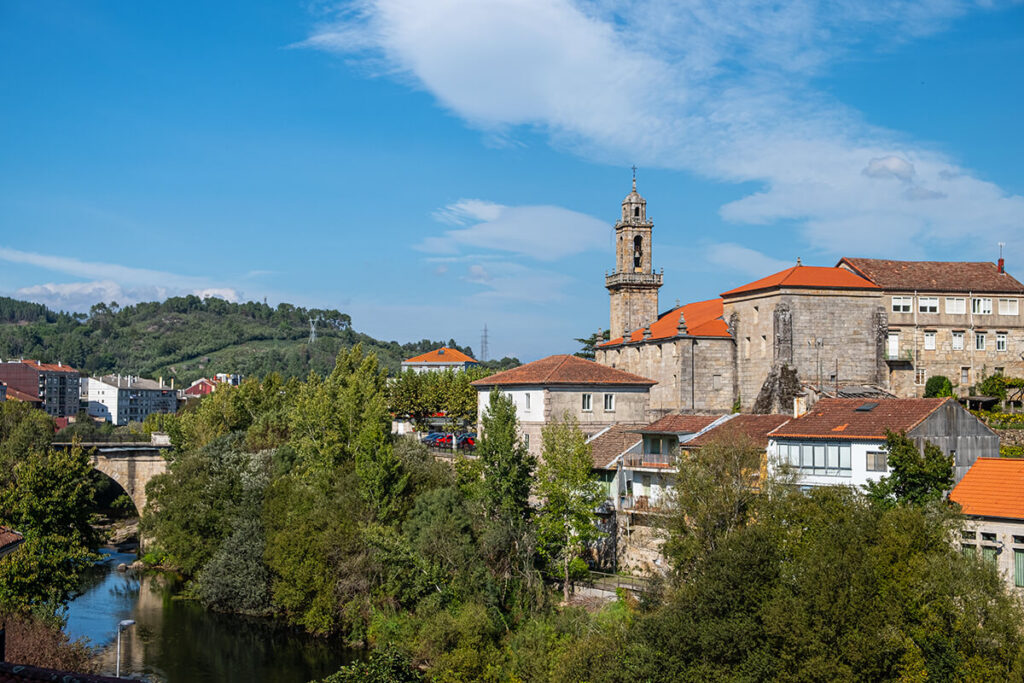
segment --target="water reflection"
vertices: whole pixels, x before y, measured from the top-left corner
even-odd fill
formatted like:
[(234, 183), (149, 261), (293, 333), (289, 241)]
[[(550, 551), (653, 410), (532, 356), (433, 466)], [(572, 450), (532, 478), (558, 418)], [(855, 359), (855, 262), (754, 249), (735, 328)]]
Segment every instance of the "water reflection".
[(172, 599), (180, 586), (174, 576), (163, 574), (134, 575), (115, 571), (119, 563), (132, 563), (134, 556), (109, 551), (101, 569), (85, 583), (83, 593), (69, 605), (66, 631), (73, 638), (82, 637), (103, 648), (98, 659), (103, 673), (112, 674), (115, 669), (116, 624), (123, 619), (134, 619), (137, 625), (122, 633), (122, 674), (169, 683), (213, 682), (301, 683), (327, 675), (352, 658), (354, 653), (336, 644), (313, 639), (264, 621), (209, 612), (196, 602)]

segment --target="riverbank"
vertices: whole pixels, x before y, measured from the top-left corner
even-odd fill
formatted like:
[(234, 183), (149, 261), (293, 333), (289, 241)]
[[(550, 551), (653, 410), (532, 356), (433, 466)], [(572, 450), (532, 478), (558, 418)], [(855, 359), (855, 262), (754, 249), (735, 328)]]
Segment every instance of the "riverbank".
[(304, 683), (326, 676), (357, 657), (359, 653), (335, 642), (316, 639), (270, 621), (246, 617), (210, 612), (194, 601), (177, 599), (184, 584), (176, 574), (145, 571), (117, 571), (118, 564), (130, 565), (137, 558), (134, 554), (103, 548), (104, 559), (83, 583), (82, 593), (68, 605), (66, 632), (72, 639), (83, 638), (98, 650), (96, 660), (100, 673), (111, 675), (115, 671), (117, 623), (128, 618), (137, 622), (122, 634), (122, 675), (163, 683)]

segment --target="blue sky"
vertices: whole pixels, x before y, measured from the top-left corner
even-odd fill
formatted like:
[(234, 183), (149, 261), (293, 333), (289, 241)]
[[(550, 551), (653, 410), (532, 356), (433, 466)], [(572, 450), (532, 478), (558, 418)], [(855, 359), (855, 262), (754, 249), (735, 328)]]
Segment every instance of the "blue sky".
[(339, 309), (352, 314), (356, 328), (386, 339), (454, 338), (477, 349), (485, 322), (490, 330), (490, 355), (529, 359), (577, 349), (573, 340), (609, 323), (603, 272), (613, 266), (612, 229), (635, 162), (654, 225), (654, 265), (666, 271), (660, 306), (703, 299), (796, 262), (831, 266), (842, 255), (916, 259), (994, 260), (1002, 240), (1010, 272), (1024, 276), (1024, 4), (1017, 2), (766, 2), (755, 0), (594, 0), (509, 0), (196, 2), (156, 3), (8, 0), (0, 3), (0, 293), (81, 311), (100, 300), (126, 303), (191, 292)]

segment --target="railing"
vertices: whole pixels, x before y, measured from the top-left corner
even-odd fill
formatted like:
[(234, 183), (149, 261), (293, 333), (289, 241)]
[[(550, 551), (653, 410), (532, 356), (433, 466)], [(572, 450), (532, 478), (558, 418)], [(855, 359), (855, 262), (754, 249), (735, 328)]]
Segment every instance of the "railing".
[(590, 571), (587, 581), (580, 582), (590, 588), (612, 592), (617, 592), (621, 589), (628, 590), (635, 593), (642, 593), (651, 589), (651, 579), (644, 577), (630, 576), (594, 571)]
[(628, 283), (629, 284), (639, 284), (655, 286), (660, 286), (663, 281), (663, 275), (659, 273), (627, 272), (614, 272), (606, 277), (606, 286), (610, 286)]
[(662, 499), (653, 499), (649, 496), (645, 495), (631, 496), (620, 496), (620, 503), (622, 510), (631, 512), (654, 513), (662, 513), (666, 511), (662, 504)]
[(652, 468), (665, 469), (675, 467), (677, 456), (671, 453), (667, 454), (637, 453), (627, 453), (623, 455), (623, 466), (627, 468)]

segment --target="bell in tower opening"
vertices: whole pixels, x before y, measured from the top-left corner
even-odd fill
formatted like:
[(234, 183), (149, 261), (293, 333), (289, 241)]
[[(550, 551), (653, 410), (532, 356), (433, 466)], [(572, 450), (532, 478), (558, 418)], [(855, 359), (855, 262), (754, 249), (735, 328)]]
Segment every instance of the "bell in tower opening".
[(614, 271), (606, 277), (606, 286), (610, 295), (610, 335), (613, 340), (621, 337), (624, 333), (645, 327), (656, 320), (658, 309), (658, 291), (662, 283), (662, 274), (654, 272), (652, 260), (652, 238), (653, 222), (646, 216), (646, 200), (637, 192), (634, 166), (633, 187), (622, 203), (621, 219), (614, 226), (616, 234), (616, 265)]

